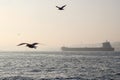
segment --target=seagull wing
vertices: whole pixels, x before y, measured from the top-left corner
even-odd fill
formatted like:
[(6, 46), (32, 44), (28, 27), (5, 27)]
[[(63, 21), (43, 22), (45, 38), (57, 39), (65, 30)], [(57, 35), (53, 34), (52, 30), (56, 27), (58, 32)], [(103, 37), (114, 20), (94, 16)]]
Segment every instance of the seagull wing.
[(60, 8), (63, 8), (67, 5), (65, 5)]
[(21, 43), (16, 46), (19, 46), (24, 45), (29, 43)]
[(55, 6), (58, 8), (61, 8), (57, 6)]
[(36, 45), (40, 43), (34, 43), (31, 45)]

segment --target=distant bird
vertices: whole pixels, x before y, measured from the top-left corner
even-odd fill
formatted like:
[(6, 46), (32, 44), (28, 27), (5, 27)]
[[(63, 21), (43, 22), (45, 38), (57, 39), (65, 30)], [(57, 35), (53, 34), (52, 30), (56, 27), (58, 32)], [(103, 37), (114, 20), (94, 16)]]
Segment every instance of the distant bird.
[(26, 45), (27, 47), (36, 49), (37, 48), (36, 44), (37, 45), (40, 43), (31, 43), (33, 44), (25, 43), (21, 43), (16, 46)]
[(59, 9), (57, 10), (64, 10), (64, 7), (67, 5), (65, 5), (61, 7), (55, 6)]

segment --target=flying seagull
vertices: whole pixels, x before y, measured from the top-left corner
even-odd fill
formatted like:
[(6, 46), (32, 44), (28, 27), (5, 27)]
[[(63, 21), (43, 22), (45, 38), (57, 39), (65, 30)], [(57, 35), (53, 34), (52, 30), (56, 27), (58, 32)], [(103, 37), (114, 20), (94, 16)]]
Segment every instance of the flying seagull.
[(64, 7), (67, 5), (65, 5), (61, 7), (55, 6), (59, 9), (57, 10), (64, 10)]
[(38, 47), (36, 45), (40, 44), (38, 43), (31, 43), (33, 44), (25, 43), (21, 43), (16, 46), (26, 45), (26, 47), (32, 48), (36, 49)]

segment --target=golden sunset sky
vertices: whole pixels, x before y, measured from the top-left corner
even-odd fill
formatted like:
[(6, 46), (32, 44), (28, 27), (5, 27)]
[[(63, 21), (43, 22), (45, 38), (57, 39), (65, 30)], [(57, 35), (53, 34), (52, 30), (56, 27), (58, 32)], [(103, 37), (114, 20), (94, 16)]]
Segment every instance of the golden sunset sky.
[[(120, 41), (120, 0), (0, 0), (0, 50), (3, 51), (26, 50), (30, 50), (23, 46), (17, 47), (16, 45), (22, 42), (26, 42), (30, 43), (37, 42), (46, 44), (44, 45), (39, 45), (39, 46), (37, 50), (43, 51), (41, 50), (54, 50), (64, 45), (66, 46), (82, 44), (89, 44), (100, 43), (104, 41), (108, 40), (112, 42)], [(62, 6), (66, 4), (67, 5), (64, 9), (66, 10), (61, 11), (57, 10), (56, 6)]]

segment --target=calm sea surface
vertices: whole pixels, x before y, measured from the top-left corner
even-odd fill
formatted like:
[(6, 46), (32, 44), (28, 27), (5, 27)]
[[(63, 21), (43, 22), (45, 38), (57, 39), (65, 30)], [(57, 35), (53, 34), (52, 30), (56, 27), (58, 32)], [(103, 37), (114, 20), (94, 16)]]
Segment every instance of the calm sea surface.
[(120, 80), (120, 52), (0, 52), (0, 80)]

